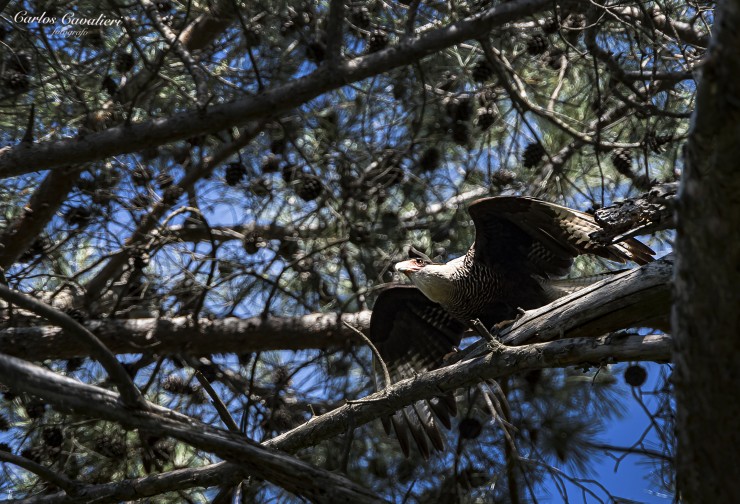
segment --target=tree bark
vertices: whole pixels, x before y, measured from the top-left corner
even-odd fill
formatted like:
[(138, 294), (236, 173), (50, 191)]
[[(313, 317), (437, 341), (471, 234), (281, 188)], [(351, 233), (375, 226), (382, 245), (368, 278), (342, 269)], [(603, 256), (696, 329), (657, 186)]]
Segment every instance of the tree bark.
[(740, 467), (735, 460), (740, 446), (740, 402), (736, 398), (740, 381), (740, 193), (737, 162), (740, 156), (740, 54), (737, 49), (740, 45), (740, 1), (726, 1), (717, 10), (714, 37), (699, 80), (696, 108), (686, 152), (685, 167), (677, 207), (677, 226), (675, 284), (675, 300), (673, 313), (675, 376), (677, 411), (677, 437), (678, 447), (677, 478), (678, 490), (684, 502), (737, 502)]

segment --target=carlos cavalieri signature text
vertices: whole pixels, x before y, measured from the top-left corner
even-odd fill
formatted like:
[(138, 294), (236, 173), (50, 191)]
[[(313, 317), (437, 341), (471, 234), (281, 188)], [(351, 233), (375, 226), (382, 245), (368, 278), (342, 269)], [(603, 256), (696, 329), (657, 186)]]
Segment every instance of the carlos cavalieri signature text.
[(74, 25), (82, 27), (87, 26), (110, 26), (114, 25), (119, 26), (122, 24), (122, 20), (107, 17), (104, 13), (96, 17), (83, 17), (77, 16), (72, 11), (65, 14), (60, 18), (51, 16), (47, 16), (45, 12), (40, 15), (30, 15), (27, 11), (23, 10), (16, 13), (13, 19), (16, 23), (23, 24), (39, 23), (40, 24), (55, 24), (59, 21), (65, 25)]

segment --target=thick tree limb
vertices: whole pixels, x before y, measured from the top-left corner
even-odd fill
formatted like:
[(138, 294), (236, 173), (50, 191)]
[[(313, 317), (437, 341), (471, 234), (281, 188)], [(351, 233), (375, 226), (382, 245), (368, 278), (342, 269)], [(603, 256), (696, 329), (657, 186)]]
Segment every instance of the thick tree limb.
[[(314, 467), (285, 454), (267, 449), (240, 435), (212, 427), (186, 416), (150, 403), (148, 410), (132, 410), (125, 405), (117, 394), (101, 388), (83, 384), (75, 380), (57, 375), (49, 371), (16, 358), (0, 354), (0, 381), (14, 389), (43, 397), (57, 408), (119, 423), (126, 428), (141, 429), (154, 435), (172, 437), (237, 464), (250, 474), (258, 478), (270, 481), (291, 492), (318, 502), (375, 503), (383, 501), (371, 492), (343, 477)], [(72, 497), (78, 500), (87, 500), (84, 488)]]
[(104, 131), (87, 135), (83, 138), (41, 143), (29, 147), (19, 146), (0, 150), (0, 178), (14, 176), (34, 171), (58, 167), (63, 165), (93, 161), (182, 139), (245, 124), (256, 119), (272, 117), (309, 101), (327, 92), (391, 69), (410, 64), (447, 47), (482, 36), (494, 28), (523, 16), (535, 13), (550, 6), (549, 0), (521, 0), (499, 5), (482, 13), (437, 30), (431, 30), (419, 36), (407, 39), (395, 46), (373, 54), (340, 63), (331, 70), (321, 68), (307, 76), (285, 85), (268, 90), (258, 96), (213, 106), (205, 110), (186, 112), (165, 118), (114, 127)]
[(80, 168), (62, 168), (46, 175), (27, 203), (20, 215), (5, 229), (0, 234), (0, 269), (6, 269), (18, 260), (39, 236), (58, 209), (66, 200), (78, 177)]
[(405, 405), (422, 399), (440, 395), (488, 379), (494, 379), (529, 370), (586, 364), (640, 360), (664, 361), (670, 359), (671, 337), (662, 335), (649, 336), (607, 336), (595, 338), (575, 338), (516, 347), (505, 347), (479, 357), (464, 361), (399, 382), (389, 389), (369, 396), (360, 402), (353, 402), (312, 420), (307, 423), (266, 442), (265, 445), (290, 452), (313, 445), (320, 441), (343, 433), (349, 425), (356, 426), (396, 411)]
[[(339, 347), (361, 343), (354, 333), (344, 326), (345, 322), (362, 329), (369, 328), (370, 311), (348, 314), (314, 314), (298, 317), (271, 317), (264, 319), (257, 317), (246, 319), (229, 318), (221, 320), (199, 320), (196, 326), (190, 317), (179, 317), (172, 319), (145, 319), (90, 321), (86, 325), (111, 352), (118, 354), (132, 353), (183, 354), (198, 356), (210, 355), (214, 353), (244, 353), (269, 350), (294, 350)], [(33, 361), (89, 356), (89, 348), (71, 334), (62, 329), (50, 327), (8, 328), (0, 332), (0, 352)]]
[(606, 279), (559, 299), (548, 305), (528, 312), (511, 326), (501, 331), (499, 336), (505, 344), (516, 345), (535, 341), (539, 342), (565, 338), (604, 334), (621, 329), (636, 327), (650, 327), (669, 332), (669, 316), (671, 304), (671, 280), (673, 268), (673, 256), (668, 256), (639, 268), (633, 269)]

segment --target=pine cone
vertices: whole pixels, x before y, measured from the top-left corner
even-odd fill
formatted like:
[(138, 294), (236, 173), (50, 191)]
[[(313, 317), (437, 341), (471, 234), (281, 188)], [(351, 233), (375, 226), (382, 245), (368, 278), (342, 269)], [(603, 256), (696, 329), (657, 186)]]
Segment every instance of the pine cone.
[(94, 450), (104, 456), (104, 457), (116, 459), (123, 457), (126, 453), (125, 443), (120, 438), (107, 435), (102, 435), (95, 441)]
[(527, 52), (531, 55), (537, 55), (542, 54), (547, 50), (548, 42), (546, 38), (543, 34), (537, 33), (527, 40), (526, 48)]
[(246, 168), (240, 162), (234, 162), (227, 165), (225, 173), (225, 180), (226, 184), (230, 186), (234, 186), (241, 182), (246, 175)]
[(459, 121), (468, 121), (472, 116), (473, 110), (472, 101), (469, 96), (464, 96), (462, 97), (449, 99), (446, 104), (446, 108), (447, 114), (451, 119)]
[(366, 53), (374, 53), (386, 48), (389, 42), (388, 35), (384, 31), (380, 30), (374, 30), (370, 35), (369, 39), (367, 43)]
[(191, 394), (191, 387), (181, 376), (177, 375), (170, 375), (163, 380), (162, 385), (162, 389), (168, 392), (175, 394)]
[(532, 142), (527, 145), (522, 155), (522, 163), (525, 168), (532, 168), (536, 166), (542, 159), (545, 156), (546, 152), (543, 146), (538, 142)]
[(428, 147), (422, 154), (419, 160), (419, 166), (422, 171), (432, 171), (436, 169), (439, 165), (441, 160), (441, 154), (439, 149), (435, 147)]
[(477, 116), (477, 124), (478, 128), (484, 131), (488, 130), (494, 123), (497, 117), (495, 112), (492, 107), (482, 107), (478, 109)]
[(542, 29), (545, 34), (552, 34), (556, 33), (559, 29), (559, 24), (557, 18), (553, 16), (547, 19), (542, 25)]
[(306, 202), (314, 200), (323, 193), (323, 186), (319, 178), (310, 174), (303, 174), (299, 179), (297, 186), (295, 190), (297, 195)]
[(638, 387), (642, 386), (645, 382), (647, 378), (647, 371), (643, 366), (639, 365), (631, 365), (625, 370), (624, 374), (624, 378), (626, 383), (633, 387)]
[(611, 158), (613, 164), (615, 168), (619, 173), (628, 177), (632, 177), (632, 156), (630, 151), (626, 149), (618, 148), (613, 151)]
[(133, 68), (135, 62), (134, 58), (132, 54), (128, 52), (119, 52), (116, 57), (115, 66), (116, 70), (121, 73), (127, 72)]
[(500, 189), (502, 189), (511, 184), (516, 180), (516, 174), (508, 170), (500, 169), (491, 173), (491, 184)]
[(30, 90), (30, 79), (28, 75), (19, 72), (11, 69), (6, 69), (3, 75), (3, 85), (12, 91), (23, 92)]
[(489, 63), (486, 59), (482, 59), (477, 62), (473, 68), (472, 73), (472, 77), (475, 82), (481, 83), (486, 81), (490, 79), (493, 75), (493, 69)]

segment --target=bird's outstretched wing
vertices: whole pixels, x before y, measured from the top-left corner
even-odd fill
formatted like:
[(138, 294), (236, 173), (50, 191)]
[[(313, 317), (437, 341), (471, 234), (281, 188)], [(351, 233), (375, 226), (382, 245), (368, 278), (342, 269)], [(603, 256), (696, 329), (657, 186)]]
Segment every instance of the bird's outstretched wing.
[[(399, 285), (385, 290), (379, 294), (371, 316), (370, 337), (386, 365), (394, 383), (398, 381), (438, 367), (443, 363), (443, 357), (459, 345), (466, 326), (453, 318), (439, 305), (429, 300), (416, 287)], [(394, 430), (404, 453), (408, 457), (412, 438), (424, 458), (429, 458), (431, 448), (439, 450), (445, 449), (437, 421), (449, 429), (451, 424), (451, 417), (457, 413), (454, 396), (450, 395), (414, 403), (397, 412), (392, 416), (382, 420), (387, 433)]]
[(476, 228), (476, 237), (474, 245), (475, 259), (489, 265), (498, 265), (508, 269), (518, 269), (546, 277), (551, 275), (558, 276), (566, 275), (576, 256), (583, 254), (593, 254), (618, 262), (634, 261), (639, 264), (645, 264), (653, 259), (654, 251), (634, 238), (623, 242), (606, 246), (591, 239), (590, 234), (601, 229), (591, 215), (559, 205), (528, 197), (511, 197), (505, 196), (480, 199), (472, 203), (468, 209)]

